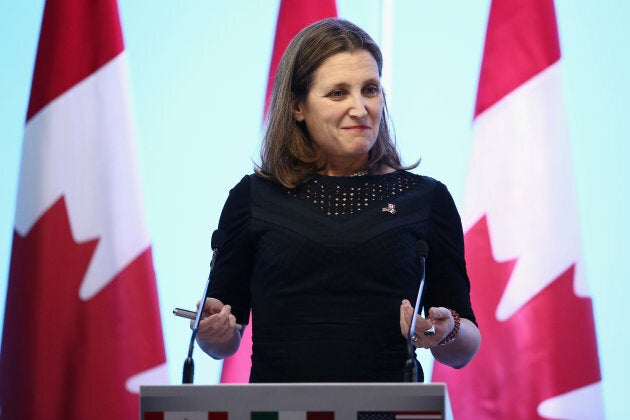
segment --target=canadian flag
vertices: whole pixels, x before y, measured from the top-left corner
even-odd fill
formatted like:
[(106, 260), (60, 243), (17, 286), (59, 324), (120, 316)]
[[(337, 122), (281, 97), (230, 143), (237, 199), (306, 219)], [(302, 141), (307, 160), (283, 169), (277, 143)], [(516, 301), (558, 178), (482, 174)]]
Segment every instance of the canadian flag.
[(138, 396), (139, 384), (168, 383), (151, 246), (145, 225), (128, 95), (125, 53), (116, 0), (48, 0), (45, 6), (25, 129), (0, 363), (0, 408), (3, 419), (136, 419), (139, 412)]
[[(279, 9), (273, 50), (269, 73), (264, 111), (266, 115), (278, 64), (286, 48), (294, 36), (302, 29), (310, 24), (322, 19), (337, 16), (336, 0), (281, 0)], [(249, 326), (244, 332), (239, 349), (234, 355), (224, 360), (221, 377), (221, 383), (241, 383), (248, 382), (251, 365), (252, 344), (251, 329), (252, 322), (250, 318)]]
[(458, 371), (435, 363), (432, 381), (447, 382), (455, 419), (603, 419), (601, 380), (593, 313), (584, 273), (577, 200), (571, 160), (571, 151), (561, 92), (560, 48), (553, 0), (492, 0), (475, 110), (473, 144), (462, 215), (472, 300), (482, 335), (481, 350), (468, 366)]

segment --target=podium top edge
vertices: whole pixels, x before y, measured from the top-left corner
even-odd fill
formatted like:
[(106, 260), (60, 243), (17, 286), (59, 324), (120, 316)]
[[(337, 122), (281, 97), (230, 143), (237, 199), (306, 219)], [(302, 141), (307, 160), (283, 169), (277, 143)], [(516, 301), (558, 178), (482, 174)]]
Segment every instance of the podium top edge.
[(368, 383), (364, 382), (318, 382), (316, 383), (231, 383), (209, 384), (197, 385), (199, 384), (172, 384), (150, 385), (140, 385), (140, 389), (155, 389), (179, 387), (209, 388), (226, 387), (266, 388), (267, 387), (289, 387), (293, 388), (298, 387), (351, 387), (356, 388), (391, 387), (389, 388), (402, 387), (412, 387), (417, 386), (429, 388), (440, 389), (446, 388), (446, 383), (439, 382), (433, 383), (424, 383), (372, 382)]

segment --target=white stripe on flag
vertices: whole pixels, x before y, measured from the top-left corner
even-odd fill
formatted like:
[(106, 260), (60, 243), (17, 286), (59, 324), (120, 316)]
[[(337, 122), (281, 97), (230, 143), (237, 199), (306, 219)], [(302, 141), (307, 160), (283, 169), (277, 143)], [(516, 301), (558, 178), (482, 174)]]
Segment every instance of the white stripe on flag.
[[(81, 299), (87, 300), (108, 284), (116, 274), (151, 245), (144, 220), (142, 195), (129, 105), (125, 53), (123, 52), (104, 66), (57, 98), (31, 119), (26, 126), (17, 207), (15, 227), (19, 235), (25, 235), (46, 210), (63, 195), (65, 196), (74, 239), (79, 242), (99, 238), (99, 242), (80, 290)], [(111, 168), (117, 168), (113, 177)], [(77, 116), (77, 109), (81, 109), (81, 115)], [(73, 165), (63, 164), (71, 160)], [(42, 182), (34, 183), (35, 178)]]
[(569, 418), (575, 420), (590, 420), (603, 418), (604, 409), (602, 381), (588, 386), (580, 388), (551, 399), (542, 402), (538, 407), (538, 414), (544, 417), (551, 418)]
[[(520, 86), (476, 119), (474, 127), (474, 146), (471, 157), (472, 166), (466, 183), (465, 207), (461, 220), (466, 231), (486, 213), (496, 261), (503, 261), (518, 258), (513, 274), (497, 311), (498, 320), (506, 320), (528, 301), (573, 264), (576, 263), (576, 294), (583, 296), (588, 293), (581, 263), (581, 243), (577, 211), (578, 207), (571, 166), (569, 137), (564, 119), (557, 114), (563, 109), (559, 63), (556, 63), (529, 81)], [(492, 188), (487, 187), (488, 180), (492, 180)]]
[(125, 384), (125, 387), (129, 392), (139, 394), (141, 385), (145, 385), (149, 384), (154, 385), (168, 384), (168, 367), (166, 363), (164, 363), (137, 374), (128, 378)]

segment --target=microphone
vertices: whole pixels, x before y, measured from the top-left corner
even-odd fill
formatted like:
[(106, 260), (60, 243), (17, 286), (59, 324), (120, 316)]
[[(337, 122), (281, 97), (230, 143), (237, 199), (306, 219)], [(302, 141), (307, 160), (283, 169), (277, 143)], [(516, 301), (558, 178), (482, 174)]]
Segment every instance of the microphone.
[(415, 348), (413, 344), (413, 335), (415, 330), (417, 319), (421, 306), (422, 296), (424, 287), (426, 267), (426, 259), (428, 255), (428, 244), (423, 240), (418, 240), (416, 243), (416, 251), (421, 263), (421, 279), (414, 309), (412, 320), (408, 334), (408, 358), (405, 365), (404, 382), (419, 382), (418, 367), (418, 363), (416, 359)]
[(221, 230), (218, 229), (213, 232), (211, 239), (211, 247), (213, 251), (210, 263), (210, 271), (201, 300), (200, 306), (193, 322), (191, 337), (189, 345), (188, 354), (183, 367), (183, 375), (182, 384), (193, 384), (194, 368), (194, 362), (192, 357), (195, 340), (197, 334), (199, 323), (202, 317), (204, 307), (207, 293), (213, 272), (213, 269), (217, 254), (225, 239), (225, 233)]

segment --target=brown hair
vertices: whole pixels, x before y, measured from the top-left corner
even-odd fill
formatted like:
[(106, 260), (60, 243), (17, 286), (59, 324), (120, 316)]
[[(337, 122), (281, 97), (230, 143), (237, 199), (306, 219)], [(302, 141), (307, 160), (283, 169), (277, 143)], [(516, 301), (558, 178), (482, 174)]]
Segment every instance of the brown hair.
[[(320, 170), (318, 152), (312, 145), (309, 134), (304, 123), (298, 123), (295, 119), (292, 111), (294, 103), (305, 100), (312, 83), (315, 71), (328, 58), (338, 53), (365, 50), (372, 55), (378, 66), (379, 76), (381, 76), (383, 61), (380, 49), (371, 37), (363, 30), (349, 21), (330, 18), (313, 23), (298, 33), (289, 44), (279, 64), (275, 78), (267, 118), (266, 130), (261, 149), (261, 164), (256, 169), (257, 174), (292, 188), (305, 181)], [(397, 169), (409, 169), (416, 166), (405, 167), (401, 166), (401, 160), (388, 126), (387, 106), (385, 101), (376, 142), (368, 154), (368, 169), (375, 172), (382, 164)]]

